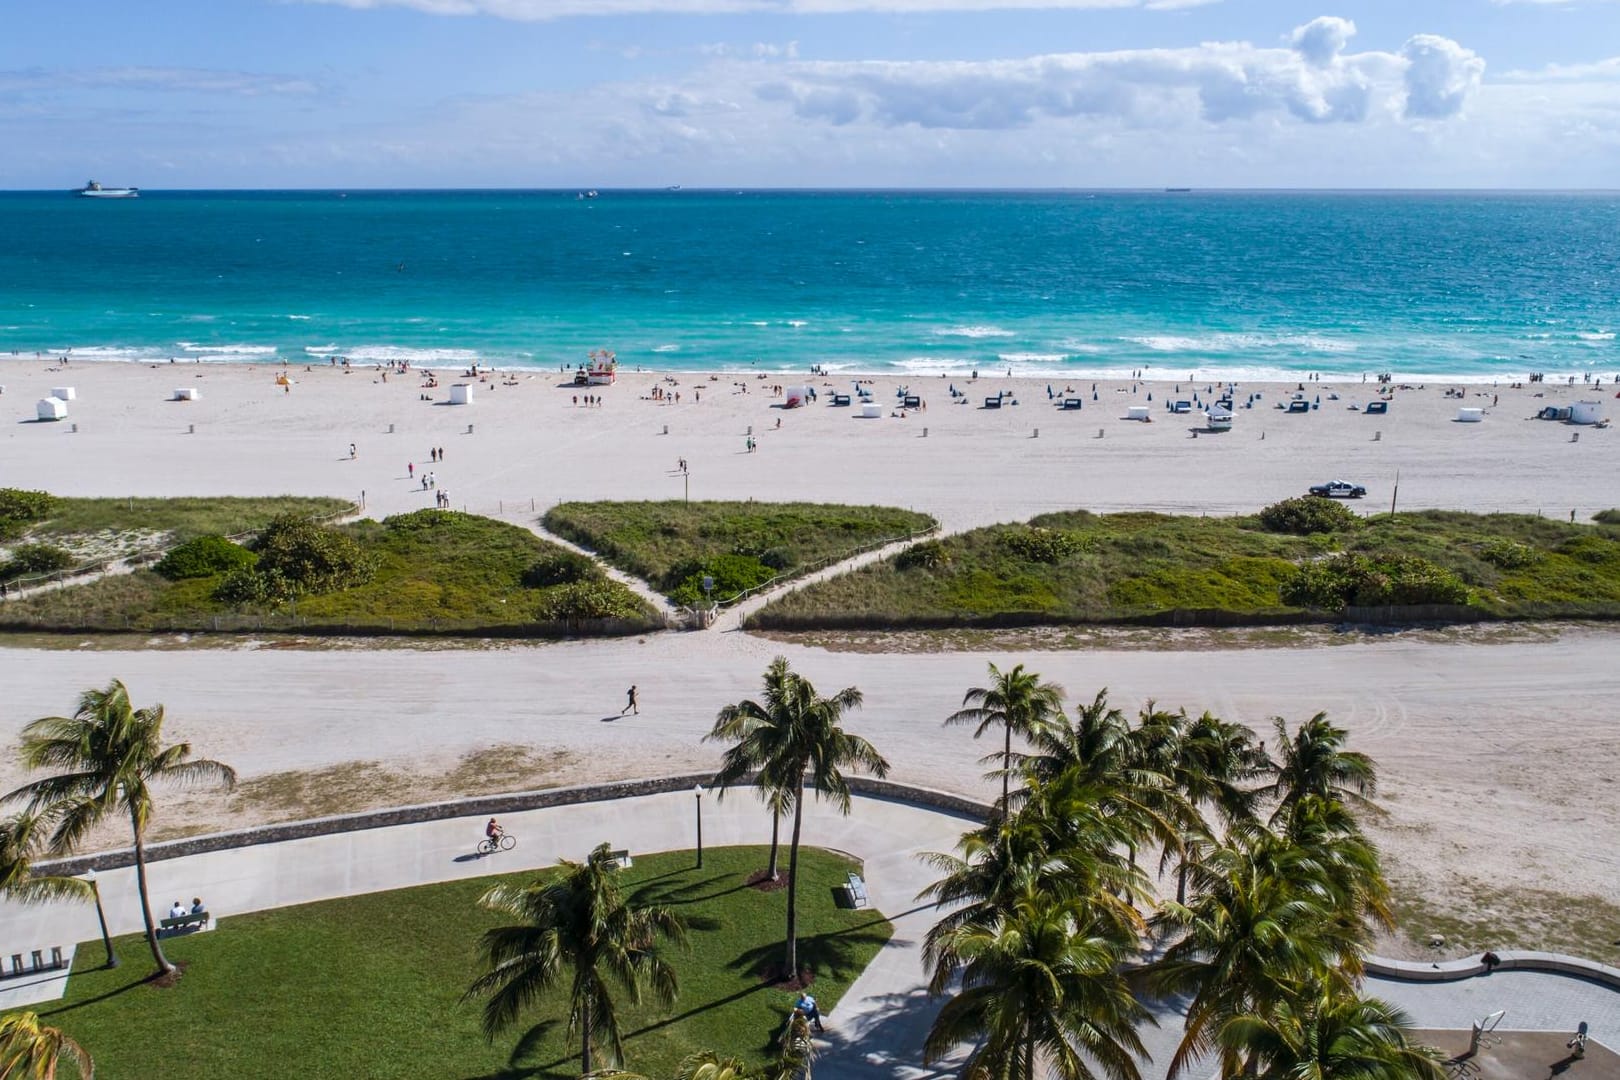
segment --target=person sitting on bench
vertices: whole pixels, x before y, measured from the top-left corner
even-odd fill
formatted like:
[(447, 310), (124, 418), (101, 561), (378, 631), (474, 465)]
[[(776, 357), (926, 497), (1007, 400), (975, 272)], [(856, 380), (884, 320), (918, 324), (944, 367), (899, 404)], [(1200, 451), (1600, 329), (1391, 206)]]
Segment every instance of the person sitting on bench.
[(190, 913), (180, 900), (177, 899), (174, 903), (169, 914), (169, 918), (185, 918)]

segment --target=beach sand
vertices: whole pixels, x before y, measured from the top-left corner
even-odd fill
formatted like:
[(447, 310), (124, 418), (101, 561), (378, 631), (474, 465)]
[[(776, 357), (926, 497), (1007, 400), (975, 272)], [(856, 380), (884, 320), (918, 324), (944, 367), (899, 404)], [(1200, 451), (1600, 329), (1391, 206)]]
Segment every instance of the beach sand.
[[(0, 649), (5, 688), (0, 737), (9, 742), (27, 720), (69, 710), (78, 691), (122, 676), (139, 703), (165, 702), (173, 734), (261, 782), (257, 797), (167, 801), (158, 827), (169, 834), (300, 815), (300, 798), (334, 810), (549, 783), (579, 783), (711, 767), (716, 750), (698, 743), (720, 705), (754, 694), (768, 658), (785, 653), (825, 691), (858, 684), (869, 704), (852, 722), (891, 758), (897, 780), (985, 795), (969, 734), (938, 727), (990, 662), (1025, 660), (1083, 700), (1104, 686), (1131, 712), (1147, 699), (1248, 723), (1268, 738), (1271, 715), (1299, 721), (1323, 709), (1382, 765), (1385, 818), (1374, 826), (1396, 876), (1443, 911), (1521, 916), (1552, 895), (1620, 905), (1620, 801), (1612, 796), (1620, 749), (1612, 734), (1620, 636), (1602, 627), (1487, 635), (1351, 637), (1343, 645), (1160, 652), (1095, 648), (1045, 653), (841, 654), (734, 632), (718, 630), (605, 642), (441, 648), (269, 643), (139, 650), (86, 641), (79, 650)], [(1581, 520), (1620, 502), (1618, 433), (1527, 419), (1544, 405), (1599, 399), (1615, 414), (1614, 386), (1468, 387), (1461, 402), (1439, 385), (1397, 391), (1385, 417), (1350, 410), (1375, 398), (1376, 383), (1304, 383), (1315, 410), (1291, 416), (1274, 408), (1296, 385), (1240, 386), (1233, 431), (1192, 435), (1201, 418), (1165, 413), (1165, 397), (1191, 397), (1192, 383), (1121, 384), (1071, 380), (1085, 406), (1074, 413), (1048, 405), (1045, 380), (876, 378), (883, 417), (864, 421), (827, 401), (850, 380), (811, 378), (821, 402), (783, 411), (767, 389), (804, 376), (626, 374), (611, 388), (573, 389), (558, 372), (516, 371), (516, 386), (475, 382), (473, 406), (442, 405), (454, 376), (425, 391), (416, 375), (293, 366), (290, 393), (273, 383), (282, 368), (191, 365), (49, 364), (0, 361), (0, 483), (69, 495), (294, 494), (361, 497), (374, 517), (434, 505), (406, 467), (434, 470), (453, 507), (529, 525), (557, 500), (682, 498), (803, 500), (899, 505), (934, 514), (949, 532), (1065, 508), (1244, 514), (1337, 477), (1368, 486), (1358, 512), (1387, 511), (1398, 471), (1400, 507), (1528, 512)], [(77, 388), (67, 422), (33, 424), (35, 398), (65, 384)], [(494, 746), (528, 748), (520, 767), (484, 776), (478, 756)], [(928, 409), (891, 417), (900, 384), (923, 396)], [(629, 683), (641, 686), (642, 716), (615, 719)], [(982, 399), (1006, 389), (1020, 404), (986, 411)], [(1453, 422), (1461, 405), (1486, 408), (1483, 424)], [(1131, 404), (1150, 405), (1151, 424), (1122, 419)], [(682, 392), (680, 405), (650, 400), (654, 386)], [(198, 387), (201, 401), (167, 401), (178, 387)], [(602, 394), (602, 407), (573, 406), (582, 393)], [(7, 760), (0, 781), (10, 787), (22, 774)], [(950, 384), (967, 393), (969, 405), (951, 405)], [(1613, 963), (1614, 948), (1587, 950)]]

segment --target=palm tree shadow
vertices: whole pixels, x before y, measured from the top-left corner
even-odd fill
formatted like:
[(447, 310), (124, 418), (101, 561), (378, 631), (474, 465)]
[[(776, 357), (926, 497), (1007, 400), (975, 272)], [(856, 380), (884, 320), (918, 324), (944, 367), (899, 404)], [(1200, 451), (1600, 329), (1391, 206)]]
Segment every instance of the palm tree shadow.
[[(645, 1025), (623, 1034), (623, 1041), (627, 1044), (638, 1037), (684, 1021), (690, 1018), (767, 990), (766, 986), (762, 984), (747, 987), (723, 998), (716, 999), (705, 1004)], [(509, 1070), (481, 1077), (470, 1077), (466, 1080), (524, 1080), (529, 1077), (552, 1079), (566, 1077), (571, 1079), (578, 1074), (570, 1072), (557, 1072), (558, 1068), (565, 1069), (578, 1059), (578, 1055), (571, 1055), (531, 1067), (528, 1071)]]
[(540, 1044), (562, 1026), (562, 1021), (551, 1019), (533, 1024), (521, 1035), (510, 1053), (507, 1066), (490, 1073), (465, 1078), (465, 1080), (571, 1080), (577, 1074), (567, 1067), (577, 1061), (577, 1054), (541, 1064), (527, 1064), (524, 1060), (540, 1048)]
[[(801, 968), (808, 968), (816, 974), (852, 978), (860, 973), (866, 961), (856, 955), (861, 946), (881, 946), (888, 938), (868, 929), (885, 921), (880, 918), (842, 930), (798, 938), (798, 963)], [(764, 973), (780, 963), (783, 946), (779, 940), (744, 951), (726, 965), (729, 969)]]
[(862, 1026), (858, 1034), (841, 1031), (835, 1009), (829, 1024), (824, 1046), (816, 1063), (818, 1071), (847, 1080), (888, 1080), (902, 1071), (916, 1080), (941, 1080), (958, 1075), (965, 1048), (930, 1066), (920, 1067), (922, 1045), (945, 998), (931, 998), (923, 988), (879, 996), (875, 1019)]
[(43, 1018), (64, 1014), (117, 997), (130, 991), (153, 983), (157, 976), (150, 974), (113, 988), (98, 995), (58, 1007), (48, 1011), (40, 1010), (39, 1015)]
[(736, 893), (749, 887), (745, 881), (717, 891), (699, 893), (701, 889), (712, 888), (725, 882), (727, 875), (717, 875), (702, 880), (677, 885), (660, 879), (672, 876), (667, 874), (640, 884), (632, 896), (632, 903), (638, 906), (651, 904), (674, 906), (703, 903)]

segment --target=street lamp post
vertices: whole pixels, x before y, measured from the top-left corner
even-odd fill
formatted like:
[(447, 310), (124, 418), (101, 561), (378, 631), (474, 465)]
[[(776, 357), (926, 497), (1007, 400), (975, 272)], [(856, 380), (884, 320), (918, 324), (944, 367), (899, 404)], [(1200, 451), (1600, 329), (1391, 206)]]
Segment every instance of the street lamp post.
[(694, 786), (694, 793), (696, 800), (696, 836), (697, 840), (696, 851), (696, 865), (699, 870), (703, 867), (702, 816), (701, 801), (704, 792), (703, 788), (700, 784)]
[(99, 889), (96, 870), (91, 866), (82, 876), (91, 887), (107, 959), (105, 964), (106, 968), (115, 968), (119, 966), (119, 960), (112, 946)]

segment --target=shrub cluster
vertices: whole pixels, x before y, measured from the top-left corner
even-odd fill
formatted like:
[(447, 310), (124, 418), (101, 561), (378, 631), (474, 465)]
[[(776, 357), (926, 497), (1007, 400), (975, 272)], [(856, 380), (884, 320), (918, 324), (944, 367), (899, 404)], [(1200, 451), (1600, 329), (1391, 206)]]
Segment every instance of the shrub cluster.
[(520, 578), (520, 585), (531, 590), (594, 580), (601, 576), (595, 562), (588, 557), (571, 551), (559, 551), (540, 558), (524, 570)]
[(9, 558), (0, 564), (0, 581), (10, 582), (29, 575), (51, 573), (73, 567), (77, 561), (71, 553), (58, 547), (42, 544), (22, 544), (13, 549)]
[(258, 562), (254, 553), (222, 536), (205, 535), (197, 537), (170, 550), (152, 567), (155, 572), (170, 580), (202, 578), (238, 570), (251, 569)]
[(9, 488), (0, 488), (0, 541), (12, 539), (23, 534), (29, 524), (37, 522), (48, 516), (60, 500), (44, 491)]
[(1498, 568), (1506, 570), (1523, 569), (1534, 565), (1542, 559), (1542, 554), (1534, 547), (1528, 544), (1502, 539), (1496, 539), (1486, 543), (1480, 550), (1480, 558)]
[(998, 542), (1008, 552), (1025, 561), (1054, 564), (1085, 549), (1086, 544), (1083, 538), (1069, 531), (1039, 527), (1019, 527), (1010, 529), (999, 536)]
[(324, 594), (369, 583), (376, 571), (376, 561), (362, 550), (353, 537), (296, 515), (283, 515), (273, 519), (251, 544), (258, 557), (257, 566), (230, 571), (215, 592), (215, 599), (237, 606), (248, 604), (279, 604), (299, 596)]
[(616, 583), (599, 576), (593, 580), (579, 580), (560, 585), (547, 591), (543, 596), (537, 614), (540, 619), (577, 624), (582, 621), (613, 618), (636, 619), (644, 614), (633, 594)]
[(1600, 524), (1607, 525), (1620, 525), (1620, 508), (1611, 508), (1599, 512), (1593, 515), (1593, 520)]
[(701, 559), (686, 560), (674, 566), (663, 582), (663, 591), (677, 604), (692, 605), (700, 603), (706, 599), (702, 584), (705, 576), (713, 577), (712, 599), (724, 600), (765, 583), (777, 575), (777, 571), (753, 555), (724, 554)]
[(1453, 572), (1418, 556), (1343, 554), (1301, 566), (1280, 588), (1282, 599), (1288, 604), (1332, 612), (1348, 606), (1405, 606), (1439, 604), (1462, 605), (1469, 601), (1469, 587)]
[(931, 539), (914, 544), (900, 552), (894, 559), (895, 567), (900, 570), (919, 569), (933, 571), (942, 569), (949, 565), (950, 558), (945, 546), (939, 540)]
[(1329, 498), (1318, 496), (1305, 496), (1285, 500), (1264, 508), (1258, 515), (1262, 526), (1268, 531), (1300, 536), (1306, 536), (1319, 533), (1331, 533), (1355, 528), (1361, 520), (1345, 506)]

